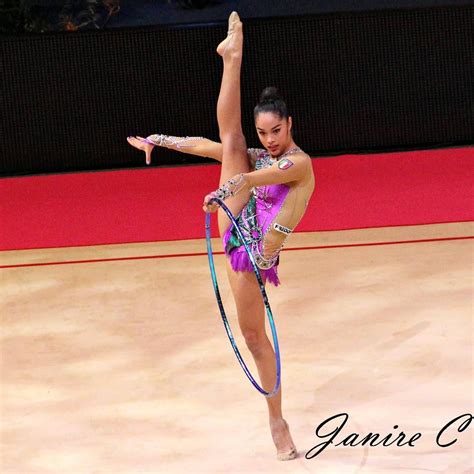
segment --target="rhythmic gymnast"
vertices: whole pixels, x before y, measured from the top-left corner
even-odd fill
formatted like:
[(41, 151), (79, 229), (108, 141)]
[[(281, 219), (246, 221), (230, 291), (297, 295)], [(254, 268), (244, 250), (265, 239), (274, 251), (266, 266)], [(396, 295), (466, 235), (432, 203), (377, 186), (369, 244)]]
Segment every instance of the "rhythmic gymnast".
[[(243, 40), (242, 24), (237, 13), (233, 12), (229, 18), (229, 28), (227, 37), (217, 48), (217, 52), (223, 59), (223, 73), (217, 107), (217, 115), (221, 144), (201, 137), (178, 137), (154, 134), (147, 137), (128, 137), (128, 143), (145, 152), (147, 165), (151, 162), (151, 153), (154, 146), (161, 146), (198, 156), (213, 158), (222, 163), (219, 189), (205, 196), (203, 206), (205, 212), (216, 212), (216, 204), (209, 204), (210, 198), (219, 197), (226, 201), (226, 205), (238, 219), (239, 225), (248, 241), (264, 281), (268, 281), (275, 285), (279, 284), (277, 269), (279, 262), (279, 254), (289, 235), (303, 216), (314, 189), (314, 175), (310, 157), (297, 147), (291, 135), (292, 120), (287, 111), (287, 107), (274, 88), (265, 89), (254, 111), (255, 126), (260, 140), (265, 149), (247, 149), (241, 126), (240, 93), (240, 80)], [(237, 238), (227, 215), (219, 208), (218, 213), (218, 225), (228, 259), (227, 272), (236, 305), (240, 329), (255, 361), (263, 388), (268, 391), (272, 389), (276, 380), (275, 353), (265, 330), (265, 312), (260, 290), (247, 254)], [(281, 389), (276, 395), (267, 399), (270, 429), (279, 460), (290, 460), (296, 458), (297, 452), (287, 424), (282, 414)]]

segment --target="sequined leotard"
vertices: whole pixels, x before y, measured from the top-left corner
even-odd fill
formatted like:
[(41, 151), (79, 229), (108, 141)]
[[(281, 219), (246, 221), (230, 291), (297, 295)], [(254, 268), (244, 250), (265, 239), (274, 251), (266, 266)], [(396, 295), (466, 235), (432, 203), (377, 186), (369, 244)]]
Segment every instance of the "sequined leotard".
[[(279, 260), (279, 254), (286, 238), (293, 230), (278, 223), (278, 215), (290, 190), (289, 186), (285, 184), (274, 184), (253, 188), (250, 199), (237, 218), (238, 223), (254, 257), (263, 279), (267, 280), (276, 286), (280, 283), (277, 272)], [(231, 225), (223, 236), (223, 242), (226, 255), (229, 257), (231, 265), (234, 271), (254, 271), (244, 246), (240, 241), (234, 227)], [(265, 241), (265, 236), (271, 228), (286, 236), (279, 248), (269, 257), (265, 258), (263, 249)], [(257, 150), (253, 149), (248, 151), (256, 154), (255, 170), (267, 168), (273, 165), (277, 160), (271, 157), (267, 150)], [(303, 151), (296, 147), (287, 152), (279, 158)]]

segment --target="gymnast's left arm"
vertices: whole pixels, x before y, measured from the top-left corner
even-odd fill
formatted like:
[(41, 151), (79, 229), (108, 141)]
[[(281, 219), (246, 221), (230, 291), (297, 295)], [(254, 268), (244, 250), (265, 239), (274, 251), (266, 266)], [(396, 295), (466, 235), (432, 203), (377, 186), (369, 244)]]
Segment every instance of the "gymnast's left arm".
[(270, 167), (243, 174), (244, 176), (245, 186), (249, 188), (274, 184), (281, 184), (301, 181), (308, 174), (308, 167), (311, 166), (311, 160), (309, 156), (303, 153), (299, 153), (280, 160), (275, 163)]
[(248, 192), (255, 187), (274, 184), (295, 183), (301, 182), (307, 175), (308, 171), (311, 166), (311, 160), (309, 156), (304, 154), (295, 154), (288, 158), (284, 158), (276, 162), (270, 167), (246, 173), (242, 173), (233, 177), (225, 183), (217, 190), (209, 194), (204, 198), (203, 209), (207, 212), (213, 212), (218, 209), (216, 203), (208, 204), (212, 198), (217, 198), (224, 200), (237, 194), (243, 192)]

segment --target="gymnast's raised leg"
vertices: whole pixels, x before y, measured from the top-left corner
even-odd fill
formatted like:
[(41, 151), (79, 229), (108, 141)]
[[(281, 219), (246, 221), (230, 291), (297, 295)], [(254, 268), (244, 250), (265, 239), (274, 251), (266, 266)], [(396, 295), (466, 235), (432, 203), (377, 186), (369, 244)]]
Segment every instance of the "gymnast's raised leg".
[[(242, 25), (236, 11), (229, 16), (229, 28), (227, 38), (217, 46), (217, 52), (223, 57), (223, 72), (220, 91), (217, 104), (217, 117), (223, 155), (220, 178), (220, 186), (234, 176), (241, 173), (248, 173), (250, 169), (245, 138), (241, 126), (241, 114), (240, 103), (241, 99), (240, 88), (240, 80), (243, 40)], [(238, 215), (249, 199), (249, 195), (244, 192), (229, 199), (226, 203), (234, 215)], [(222, 236), (231, 223), (224, 211), (218, 210), (219, 229)]]

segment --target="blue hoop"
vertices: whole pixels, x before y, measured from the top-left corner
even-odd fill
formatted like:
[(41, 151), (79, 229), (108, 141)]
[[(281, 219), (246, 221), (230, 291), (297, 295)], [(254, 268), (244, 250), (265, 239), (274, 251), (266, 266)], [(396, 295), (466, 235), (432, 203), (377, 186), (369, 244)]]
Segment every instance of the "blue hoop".
[(276, 380), (274, 388), (269, 392), (265, 391), (255, 380), (245, 363), (240, 353), (236, 344), (230, 327), (227, 319), (218, 286), (213, 257), (211, 241), (210, 219), (211, 214), (207, 211), (205, 221), (207, 248), (211, 276), (216, 297), (225, 329), (237, 358), (244, 372), (255, 388), (267, 398), (274, 396), (279, 391), (281, 380), (281, 367), (279, 346), (276, 329), (271, 309), (262, 279), (254, 258), (248, 245), (236, 220), (231, 212), (221, 199), (216, 198), (212, 198), (209, 203), (215, 202), (224, 210), (237, 232), (239, 239), (243, 244), (252, 264), (255, 275), (259, 284), (272, 334), (275, 354), (276, 366)]

